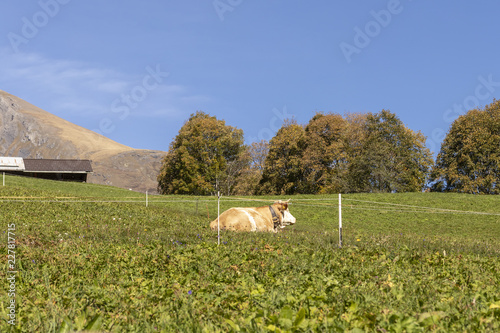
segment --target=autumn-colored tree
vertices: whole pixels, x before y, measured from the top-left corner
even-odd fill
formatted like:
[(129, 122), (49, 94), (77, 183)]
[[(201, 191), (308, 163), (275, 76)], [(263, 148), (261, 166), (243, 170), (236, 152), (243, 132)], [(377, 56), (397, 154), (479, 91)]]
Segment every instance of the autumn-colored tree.
[(391, 112), (383, 110), (379, 113), (362, 115), (358, 114), (347, 115), (345, 119), (341, 115), (316, 113), (305, 128), (295, 123), (286, 123), (271, 141), (263, 175), (260, 185), (260, 193), (286, 194), (301, 193), (398, 192), (419, 191), (424, 188), (432, 161), (430, 152), (425, 146), (425, 138), (420, 132), (416, 133), (409, 129)]
[(419, 132), (414, 132), (406, 127), (396, 115), (385, 109), (376, 114), (368, 113), (363, 129), (361, 148), (356, 155), (348, 156), (349, 166), (350, 192), (400, 192), (419, 191), (423, 189), (426, 183), (429, 170), (432, 164), (431, 153), (425, 146), (425, 137)]
[(301, 161), (305, 144), (305, 131), (303, 126), (299, 125), (294, 121), (287, 120), (272, 139), (269, 144), (269, 151), (266, 158), (262, 178), (259, 184), (258, 194), (289, 194), (300, 193), (303, 177), (303, 171)]
[(244, 167), (239, 174), (234, 190), (234, 194), (241, 195), (252, 195), (256, 193), (260, 181), (263, 173), (265, 160), (269, 150), (269, 143), (263, 139), (262, 141), (253, 143), (245, 147), (245, 149), (240, 158), (243, 161)]
[(225, 172), (221, 173), (218, 182), (221, 194), (228, 196), (234, 194), (243, 194), (241, 188), (242, 177), (246, 174), (250, 166), (250, 160), (248, 156), (247, 147), (242, 145), (242, 150), (238, 156), (234, 159), (227, 161), (226, 166)]
[(185, 123), (172, 143), (166, 156), (163, 161), (163, 165), (158, 178), (158, 188), (160, 193), (167, 194), (194, 194), (201, 195), (213, 193), (220, 190), (230, 193), (235, 184), (234, 180), (238, 175), (238, 161), (243, 148), (243, 131), (234, 127), (226, 125), (224, 121), (200, 111), (190, 116), (189, 120)]
[(251, 164), (252, 168), (258, 171), (261, 176), (265, 166), (265, 161), (269, 152), (269, 142), (265, 140), (261, 140), (260, 142), (255, 142), (251, 144), (248, 148), (249, 156), (250, 154)]
[(345, 177), (348, 163), (343, 140), (346, 128), (346, 122), (341, 115), (317, 113), (309, 122), (305, 129), (305, 147), (302, 158), (303, 180), (301, 188), (301, 192), (306, 193), (336, 193), (343, 192), (345, 187)]
[(443, 142), (432, 173), (435, 182), (431, 188), (436, 191), (448, 191), (469, 193), (500, 194), (500, 101), (495, 101), (483, 109), (475, 109), (469, 111), (455, 120)]
[(343, 142), (344, 151), (347, 161), (347, 169), (344, 180), (344, 187), (343, 192), (347, 193), (352, 192), (360, 192), (367, 189), (365, 185), (366, 170), (358, 165), (363, 162), (364, 146), (366, 141), (367, 131), (366, 132), (368, 114), (364, 113), (350, 113), (345, 116), (346, 126), (344, 131)]

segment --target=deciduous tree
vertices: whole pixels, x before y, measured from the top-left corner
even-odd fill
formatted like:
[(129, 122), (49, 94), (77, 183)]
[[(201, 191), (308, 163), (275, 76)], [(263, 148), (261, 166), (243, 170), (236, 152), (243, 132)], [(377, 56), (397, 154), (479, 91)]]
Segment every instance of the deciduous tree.
[(286, 120), (275, 136), (271, 140), (269, 144), (269, 151), (266, 159), (262, 178), (259, 184), (258, 194), (289, 194), (300, 193), (303, 177), (303, 171), (301, 161), (305, 144), (305, 131), (303, 126), (299, 125), (294, 121)]
[(245, 166), (239, 175), (234, 190), (234, 194), (241, 195), (252, 195), (256, 193), (259, 183), (262, 178), (265, 162), (265, 160), (269, 151), (269, 143), (265, 140), (253, 143), (245, 147), (245, 149), (240, 158), (243, 162)]
[(305, 147), (302, 158), (303, 180), (301, 188), (301, 192), (306, 193), (336, 193), (343, 192), (345, 187), (345, 177), (347, 169), (347, 159), (343, 137), (345, 136), (346, 122), (341, 115), (317, 113), (309, 122), (305, 129)]
[(238, 175), (238, 161), (243, 149), (243, 131), (234, 127), (226, 125), (224, 121), (200, 111), (190, 116), (188, 121), (183, 125), (173, 142), (163, 162), (163, 166), (158, 177), (158, 187), (161, 194), (196, 194), (200, 195), (214, 193), (218, 190), (223, 190), (227, 193), (231, 192), (235, 185), (234, 180)]
[(500, 101), (495, 101), (483, 109), (474, 109), (461, 116), (454, 121), (440, 149), (432, 174), (435, 181), (432, 187), (433, 191), (449, 191), (469, 193), (500, 194)]
[(425, 186), (432, 163), (430, 150), (425, 147), (425, 137), (419, 132), (414, 132), (405, 126), (397, 116), (389, 111), (383, 110), (376, 114), (368, 114), (363, 128), (364, 132), (361, 153), (356, 156), (349, 157), (351, 163), (350, 176), (358, 179), (357, 188), (351, 188), (350, 191), (361, 192), (409, 192), (422, 190)]

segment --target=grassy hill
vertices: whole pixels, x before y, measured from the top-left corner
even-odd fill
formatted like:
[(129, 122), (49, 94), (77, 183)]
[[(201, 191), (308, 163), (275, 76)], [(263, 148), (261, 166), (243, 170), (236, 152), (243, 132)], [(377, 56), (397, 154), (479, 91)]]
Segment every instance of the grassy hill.
[[(93, 329), (118, 332), (231, 331), (346, 331), (358, 328), (365, 331), (498, 331), (500, 324), (500, 217), (498, 196), (481, 196), (429, 193), (343, 195), (344, 248), (338, 249), (338, 196), (293, 196), (290, 210), (297, 219), (296, 225), (276, 234), (222, 232), (221, 245), (217, 247), (217, 234), (209, 230), (208, 221), (217, 217), (217, 199), (212, 197), (176, 196), (149, 196), (147, 208), (145, 195), (109, 186), (60, 182), (8, 176), (5, 187), (0, 187), (0, 208), (5, 234), (14, 223), (16, 290), (16, 327), (0, 321), (0, 332), (23, 331), (66, 332)], [(230, 207), (266, 205), (275, 197), (254, 197), (242, 199), (222, 198), (221, 211)], [(0, 296), (2, 304), (9, 304), (11, 298), (4, 288)], [(0, 274), (5, 281), (9, 266), (7, 262)], [(9, 310), (3, 305), (1, 317), (6, 319)], [(0, 253), (7, 256), (5, 245)]]
[(149, 189), (149, 192), (156, 191), (157, 183), (156, 178), (161, 167), (161, 160), (166, 153), (161, 151), (136, 149), (120, 144), (93, 131), (81, 127), (65, 120), (35, 106), (15, 96), (0, 90), (0, 156), (7, 156), (31, 158), (69, 158), (88, 159), (92, 160), (94, 173), (89, 176), (89, 182), (94, 183), (111, 185), (144, 192)]

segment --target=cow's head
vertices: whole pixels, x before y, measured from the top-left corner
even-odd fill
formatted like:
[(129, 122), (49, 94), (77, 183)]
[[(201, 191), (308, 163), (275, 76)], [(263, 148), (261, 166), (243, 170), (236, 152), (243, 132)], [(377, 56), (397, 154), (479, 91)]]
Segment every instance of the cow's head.
[(284, 201), (279, 200), (274, 203), (274, 205), (276, 205), (282, 216), (281, 227), (283, 228), (286, 226), (290, 225), (295, 224), (296, 220), (296, 218), (290, 213), (288, 208), (290, 200)]

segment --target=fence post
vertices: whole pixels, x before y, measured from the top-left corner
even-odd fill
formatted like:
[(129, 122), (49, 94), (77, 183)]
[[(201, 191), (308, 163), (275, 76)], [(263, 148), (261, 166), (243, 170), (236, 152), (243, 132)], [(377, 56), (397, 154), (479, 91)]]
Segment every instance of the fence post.
[(148, 192), (146, 189), (146, 207), (148, 207)]
[(339, 192), (339, 247), (342, 247), (342, 212), (341, 199), (341, 195)]
[(3, 172), (3, 186), (5, 186), (5, 172)]
[(218, 247), (220, 244), (220, 223), (219, 219), (220, 211), (220, 193), (218, 190), (218, 215), (217, 220), (218, 236)]

